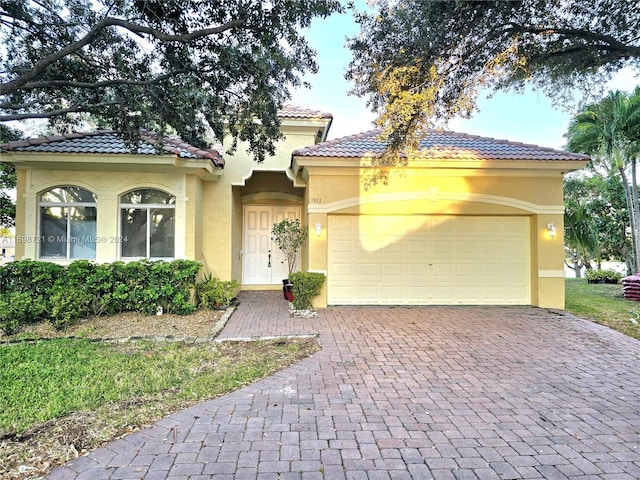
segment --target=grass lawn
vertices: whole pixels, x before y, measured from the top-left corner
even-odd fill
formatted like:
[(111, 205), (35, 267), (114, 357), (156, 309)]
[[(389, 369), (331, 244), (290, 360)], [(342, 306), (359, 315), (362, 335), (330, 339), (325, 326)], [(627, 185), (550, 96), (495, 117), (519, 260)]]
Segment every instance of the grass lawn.
[[(565, 279), (566, 289), (565, 310), (579, 317), (586, 318), (619, 331), (634, 338), (640, 339), (640, 302), (633, 301), (625, 299), (622, 294), (622, 284), (588, 284), (586, 279)], [(638, 324), (634, 325), (630, 319), (637, 319)]]
[[(111, 344), (81, 339), (60, 338), (50, 340), (0, 345), (0, 478), (33, 478), (37, 474), (44, 474), (53, 467), (104, 443), (141, 428), (169, 414), (197, 403), (229, 392), (294, 363), (320, 349), (315, 338), (286, 339), (252, 342), (198, 343), (194, 344), (141, 341), (117, 344)], [(24, 476), (17, 470), (27, 465)]]

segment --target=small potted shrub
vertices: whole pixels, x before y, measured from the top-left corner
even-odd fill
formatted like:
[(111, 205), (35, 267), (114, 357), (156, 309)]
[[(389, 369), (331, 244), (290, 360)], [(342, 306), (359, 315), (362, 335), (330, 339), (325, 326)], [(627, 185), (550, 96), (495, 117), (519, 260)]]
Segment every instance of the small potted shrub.
[(612, 270), (595, 270), (591, 269), (587, 271), (586, 277), (589, 283), (596, 284), (601, 284), (605, 283), (610, 284), (617, 284), (621, 280), (622, 276), (621, 274)]
[(604, 276), (604, 283), (609, 284), (618, 284), (622, 278), (622, 274), (619, 273), (613, 270), (605, 270), (604, 272), (603, 270)]
[(603, 284), (605, 281), (605, 275), (604, 271), (600, 270), (589, 269), (586, 273), (586, 277), (589, 284)]
[(291, 220), (286, 218), (272, 226), (272, 239), (283, 253), (287, 261), (288, 271), (289, 276), (283, 280), (283, 288), (284, 298), (289, 301), (293, 301), (292, 285), (290, 281), (290, 276), (294, 269), (299, 252), (307, 237), (307, 228), (302, 226), (299, 219)]

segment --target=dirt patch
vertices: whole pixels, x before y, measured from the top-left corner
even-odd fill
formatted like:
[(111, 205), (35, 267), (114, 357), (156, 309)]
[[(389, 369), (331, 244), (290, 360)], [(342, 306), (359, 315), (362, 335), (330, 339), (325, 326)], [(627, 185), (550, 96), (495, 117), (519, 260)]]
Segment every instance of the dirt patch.
[[(31, 480), (40, 479), (54, 468), (110, 442), (146, 427), (166, 416), (199, 403), (208, 399), (177, 400), (174, 391), (167, 391), (149, 398), (135, 398), (101, 407), (95, 411), (79, 412), (35, 426), (26, 432), (0, 437), (0, 478), (14, 480)], [(171, 315), (151, 316), (129, 313), (107, 317), (93, 318), (73, 326), (64, 331), (57, 331), (47, 325), (33, 325), (11, 337), (0, 337), (0, 342), (29, 338), (53, 338), (62, 337), (105, 338), (175, 336), (203, 337), (209, 334), (225, 311), (205, 310), (186, 316)], [(298, 342), (300, 346), (295, 353), (278, 356), (279, 368), (285, 368), (320, 350), (316, 338), (301, 338), (296, 339), (279, 339), (266, 342), (239, 342), (233, 345), (215, 344), (224, 356), (232, 358), (232, 363), (241, 365), (243, 360), (263, 354), (275, 345), (280, 346), (289, 342)]]
[(0, 333), (0, 341), (9, 341), (36, 338), (56, 338), (65, 337), (100, 338), (176, 336), (207, 337), (225, 312), (221, 310), (207, 310), (203, 309), (189, 315), (182, 315), (168, 314), (148, 316), (137, 312), (128, 312), (111, 316), (94, 317), (81, 321), (62, 330), (57, 330), (47, 322), (24, 326), (19, 333), (9, 336)]

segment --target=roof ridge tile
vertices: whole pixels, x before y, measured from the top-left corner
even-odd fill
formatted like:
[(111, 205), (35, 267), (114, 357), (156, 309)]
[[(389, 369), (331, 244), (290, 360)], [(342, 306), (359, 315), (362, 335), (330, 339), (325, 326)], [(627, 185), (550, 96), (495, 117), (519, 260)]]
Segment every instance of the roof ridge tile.
[(278, 112), (278, 117), (285, 118), (333, 118), (333, 115), (331, 113), (313, 109), (291, 104), (284, 104), (282, 108)]

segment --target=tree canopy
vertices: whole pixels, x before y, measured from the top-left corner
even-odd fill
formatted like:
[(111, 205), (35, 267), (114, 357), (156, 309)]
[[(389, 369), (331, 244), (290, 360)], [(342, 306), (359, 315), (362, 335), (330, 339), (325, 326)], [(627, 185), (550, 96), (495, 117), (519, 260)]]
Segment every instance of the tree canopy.
[(565, 241), (565, 251), (568, 266), (573, 269), (579, 278), (582, 267), (593, 268), (593, 262), (599, 270), (602, 261), (612, 260), (625, 262), (629, 271), (633, 271), (633, 251), (631, 240), (628, 236), (629, 226), (629, 212), (621, 179), (615, 172), (604, 176), (591, 169), (587, 169), (588, 175), (584, 175), (585, 172), (576, 172), (564, 180), (565, 210), (564, 221)]
[(360, 36), (349, 40), (353, 58), (346, 76), (355, 82), (354, 93), (369, 98), (369, 105), (380, 114), (377, 121), (389, 141), (391, 150), (416, 146), (420, 131), (457, 116), (467, 117), (474, 111), (480, 90), (521, 89), (528, 83), (557, 100), (564, 101), (575, 87), (582, 87), (584, 92), (595, 91), (593, 85), (603, 84), (610, 74), (627, 65), (640, 70), (640, 2), (610, 0), (430, 1), (401, 2), (397, 0), (380, 0), (375, 4), (373, 13), (359, 14)]
[(238, 140), (246, 141), (258, 162), (273, 151), (273, 140), (279, 138), (277, 111), (289, 97), (289, 88), (300, 85), (302, 74), (316, 70), (313, 51), (299, 32), (316, 17), (326, 17), (342, 8), (336, 0), (276, 0), (269, 2), (254, 0), (203, 1), (199, 0), (1, 0), (0, 5), (0, 39), (4, 47), (0, 51), (0, 121), (46, 118), (59, 129), (72, 125), (78, 114), (90, 114), (101, 123), (135, 140), (141, 126), (163, 133), (172, 130), (191, 143), (202, 146), (209, 131), (220, 140), (225, 133), (232, 136), (234, 150)]
[[(592, 160), (589, 166), (591, 173), (605, 179), (614, 176), (618, 178), (624, 193), (628, 229), (631, 234), (631, 256), (621, 250), (618, 255), (625, 255), (631, 271), (640, 271), (640, 197), (638, 190), (637, 162), (640, 158), (640, 86), (633, 92), (609, 92), (607, 96), (598, 102), (587, 106), (571, 120), (567, 134), (568, 147), (571, 151), (590, 154)], [(606, 196), (610, 204), (619, 203), (614, 200), (614, 189), (608, 188)], [(627, 228), (618, 221), (619, 236), (626, 236)], [(597, 230), (602, 229), (604, 224), (595, 224)], [(594, 212), (588, 213), (595, 222)], [(578, 197), (587, 197), (586, 193), (580, 193)], [(596, 183), (592, 183), (591, 188), (595, 187)], [(620, 238), (617, 243), (622, 246)], [(616, 254), (610, 251), (609, 255)]]
[[(0, 229), (15, 225), (15, 204), (13, 200), (9, 195), (8, 191), (16, 188), (16, 184), (17, 180), (14, 166), (0, 162)], [(21, 132), (4, 124), (0, 124), (0, 143), (8, 142), (13, 140), (17, 140), (21, 138)]]

